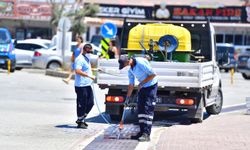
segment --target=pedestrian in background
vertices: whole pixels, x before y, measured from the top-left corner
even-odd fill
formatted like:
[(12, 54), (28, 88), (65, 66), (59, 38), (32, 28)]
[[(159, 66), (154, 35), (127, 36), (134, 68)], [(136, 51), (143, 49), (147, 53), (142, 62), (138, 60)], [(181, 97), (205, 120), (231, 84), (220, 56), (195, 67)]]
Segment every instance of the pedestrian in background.
[(75, 68), (75, 64), (74, 62), (77, 57), (82, 53), (83, 42), (83, 38), (80, 36), (78, 36), (76, 40), (77, 42), (76, 48), (74, 49), (71, 57), (71, 70), (69, 76), (65, 79), (62, 80), (67, 84), (69, 84), (70, 81), (74, 73)]
[(118, 59), (119, 58), (119, 54), (118, 49), (116, 45), (116, 41), (115, 40), (111, 40), (109, 44), (109, 48), (107, 52), (107, 54), (108, 54), (110, 59), (114, 59), (114, 58)]
[(93, 93), (91, 85), (93, 81), (94, 79), (95, 81), (95, 76), (93, 76), (90, 62), (89, 58), (85, 55), (92, 52), (92, 48), (91, 44), (85, 44), (83, 48), (82, 54), (77, 57), (75, 61), (75, 90), (77, 97), (77, 117), (78, 117), (76, 122), (78, 126), (76, 127), (86, 129), (88, 125), (87, 124), (85, 121), (85, 119), (92, 108), (94, 104), (94, 100)]
[(146, 58), (139, 57), (135, 58), (130, 58), (130, 59), (125, 55), (121, 55), (118, 61), (119, 63), (119, 68), (120, 70), (126, 66), (130, 66), (130, 68), (128, 72), (129, 82), (126, 100), (125, 105), (127, 104), (130, 98), (133, 91), (136, 77), (139, 82), (138, 89), (138, 100), (137, 104), (138, 110), (138, 119), (140, 128), (140, 132), (135, 136), (130, 137), (133, 139), (136, 139), (142, 142), (145, 141), (150, 141), (150, 137), (152, 125), (153, 121), (155, 104), (156, 104), (157, 87), (158, 79), (157, 81), (156, 75), (151, 66), (149, 62)]

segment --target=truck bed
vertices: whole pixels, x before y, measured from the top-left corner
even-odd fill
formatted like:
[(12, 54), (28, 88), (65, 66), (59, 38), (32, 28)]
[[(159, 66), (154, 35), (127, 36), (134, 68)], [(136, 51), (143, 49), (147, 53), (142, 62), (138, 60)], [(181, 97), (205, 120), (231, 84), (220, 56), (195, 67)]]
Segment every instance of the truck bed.
[[(213, 84), (213, 62), (190, 63), (174, 62), (150, 62), (153, 68), (157, 75), (158, 80), (159, 80), (158, 84), (159, 88), (175, 87), (182, 88), (202, 88)], [(104, 59), (100, 59), (98, 63), (98, 68), (104, 69), (104, 72), (97, 72), (97, 85), (104, 85), (108, 87), (115, 86), (124, 86), (128, 85), (128, 77), (127, 73), (129, 66), (121, 70), (118, 69), (118, 59), (112, 59), (108, 60)], [(138, 83), (136, 80), (136, 86)]]

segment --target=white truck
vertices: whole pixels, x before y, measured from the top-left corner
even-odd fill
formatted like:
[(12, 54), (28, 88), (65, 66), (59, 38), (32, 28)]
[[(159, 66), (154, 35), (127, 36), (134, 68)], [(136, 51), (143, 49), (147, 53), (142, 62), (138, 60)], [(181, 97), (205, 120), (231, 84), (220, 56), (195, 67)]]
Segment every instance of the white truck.
[[(150, 53), (152, 60), (150, 62), (157, 75), (158, 81), (158, 88), (156, 105), (155, 110), (157, 112), (172, 110), (179, 110), (186, 111), (186, 115), (191, 121), (195, 123), (203, 121), (203, 108), (206, 108), (207, 114), (219, 114), (221, 111), (223, 102), (223, 98), (221, 80), (219, 69), (216, 62), (215, 51), (214, 29), (209, 22), (178, 22), (168, 21), (159, 23), (155, 21), (130, 21), (126, 20), (124, 23), (122, 41), (122, 49), (126, 51), (129, 55), (141, 56), (142, 53)], [(102, 58), (98, 63), (98, 68), (102, 68), (105, 72), (97, 72), (97, 83), (101, 89), (108, 88), (108, 91), (105, 102), (106, 106), (106, 111), (110, 116), (112, 120), (119, 120), (123, 111), (123, 106), (127, 91), (128, 81), (127, 68), (118, 71), (118, 59), (113, 59), (107, 60)], [(156, 41), (165, 35), (174, 36), (177, 40), (178, 47), (171, 53), (166, 52), (156, 48), (163, 45)], [(132, 100), (129, 105), (136, 108), (137, 95), (136, 88), (133, 93)], [(136, 44), (137, 35), (142, 38), (139, 42), (141, 47), (140, 50)], [(166, 41), (170, 43), (169, 48), (175, 43), (170, 40)], [(146, 45), (151, 42), (156, 40), (155, 45)], [(150, 49), (146, 52), (142, 49)]]

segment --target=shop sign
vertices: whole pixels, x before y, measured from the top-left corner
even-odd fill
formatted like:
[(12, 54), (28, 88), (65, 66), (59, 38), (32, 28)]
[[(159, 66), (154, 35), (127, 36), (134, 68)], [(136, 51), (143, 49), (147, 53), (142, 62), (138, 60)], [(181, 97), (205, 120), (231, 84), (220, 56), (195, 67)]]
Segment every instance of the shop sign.
[(15, 4), (15, 0), (1, 0), (0, 3), (0, 17), (3, 18), (11, 18), (15, 16), (15, 10), (14, 12), (15, 7), (14, 9)]
[(244, 7), (235, 7), (205, 8), (199, 8), (188, 6), (166, 6), (164, 9), (159, 6), (155, 6), (155, 19), (166, 20), (166, 19), (171, 20), (191, 21), (200, 21), (209, 20), (212, 22), (246, 22), (246, 8)]
[(104, 17), (121, 18), (126, 18), (124, 17), (131, 18), (137, 18), (148, 19), (152, 19), (153, 7), (134, 6), (126, 5), (113, 5), (103, 4), (99, 4), (100, 12), (95, 15), (99, 17)]
[(29, 20), (50, 20), (51, 16), (51, 8), (49, 4), (43, 3), (19, 3), (21, 4), (17, 4), (17, 14), (18, 18)]

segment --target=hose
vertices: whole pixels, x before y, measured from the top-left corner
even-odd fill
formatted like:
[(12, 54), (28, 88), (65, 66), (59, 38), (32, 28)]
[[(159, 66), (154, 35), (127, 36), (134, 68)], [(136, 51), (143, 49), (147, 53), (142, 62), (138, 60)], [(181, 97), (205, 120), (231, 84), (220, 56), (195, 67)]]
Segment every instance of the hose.
[(108, 120), (102, 113), (97, 101), (97, 99), (95, 91), (94, 83), (92, 83), (91, 86), (93, 90), (94, 100), (95, 103), (99, 112), (99, 114), (107, 124), (111, 126), (115, 126), (116, 125), (112, 125)]

